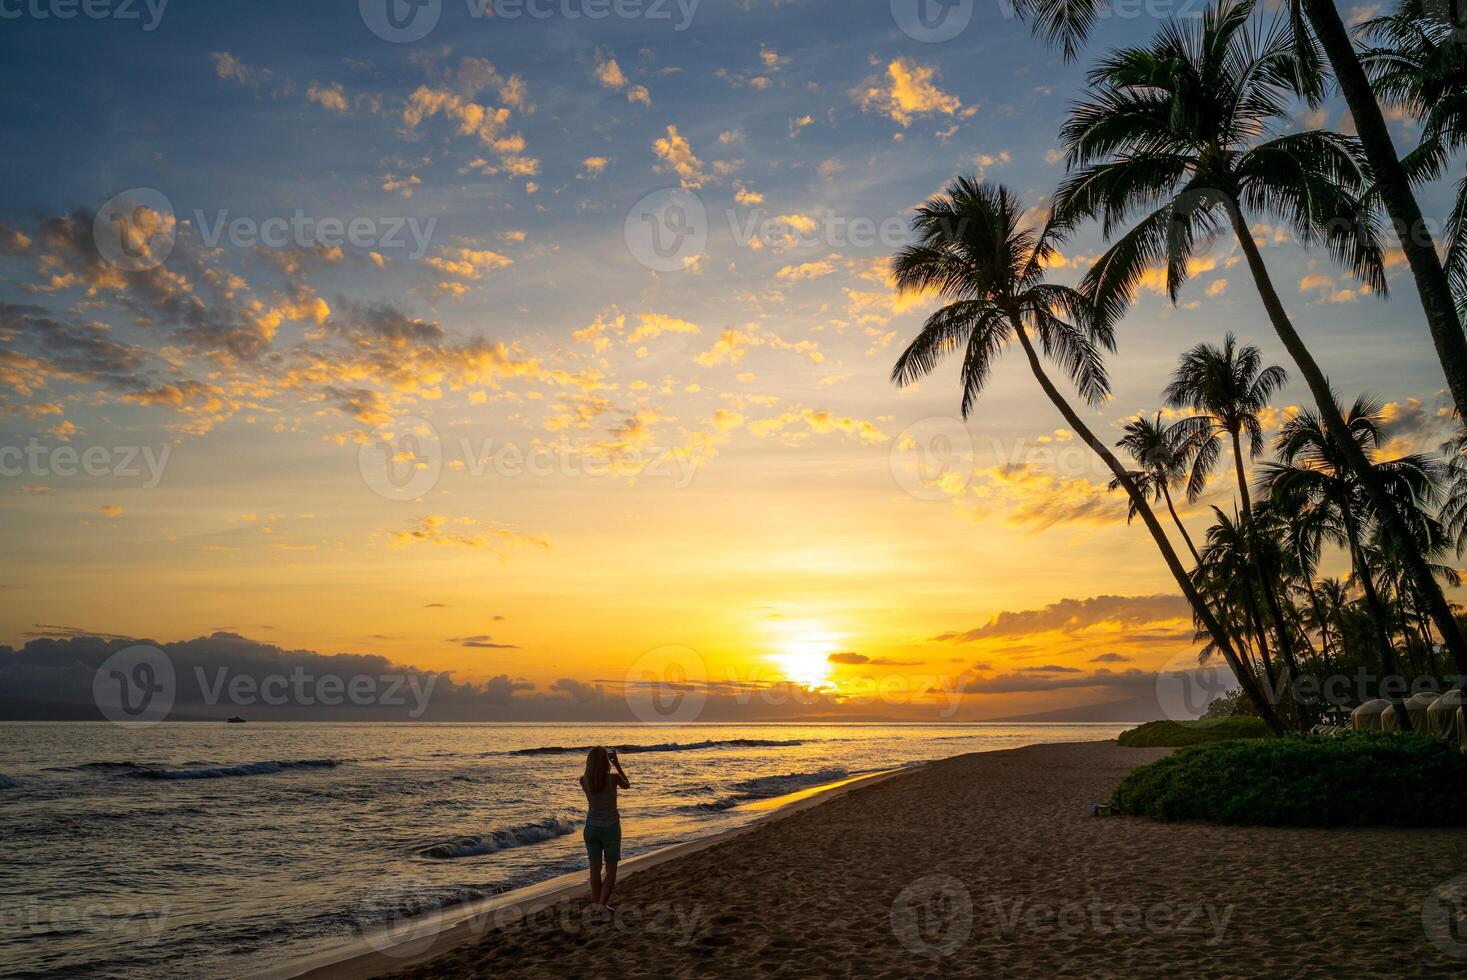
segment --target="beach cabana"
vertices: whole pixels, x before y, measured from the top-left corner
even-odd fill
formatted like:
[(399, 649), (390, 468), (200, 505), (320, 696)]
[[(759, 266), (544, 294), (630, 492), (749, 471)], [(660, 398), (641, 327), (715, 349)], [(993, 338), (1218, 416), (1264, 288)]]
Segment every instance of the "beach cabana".
[(1430, 707), (1441, 695), (1437, 692), (1421, 692), (1407, 699), (1406, 703), (1413, 732), (1429, 732), (1428, 712)]
[(1364, 703), (1352, 711), (1350, 717), (1350, 728), (1355, 731), (1382, 731), (1382, 716), (1392, 711), (1391, 702), (1384, 699), (1374, 699)]
[(1426, 730), (1439, 737), (1455, 743), (1460, 740), (1461, 732), (1459, 725), (1459, 718), (1462, 708), (1467, 702), (1460, 689), (1452, 689), (1435, 700), (1428, 709)]

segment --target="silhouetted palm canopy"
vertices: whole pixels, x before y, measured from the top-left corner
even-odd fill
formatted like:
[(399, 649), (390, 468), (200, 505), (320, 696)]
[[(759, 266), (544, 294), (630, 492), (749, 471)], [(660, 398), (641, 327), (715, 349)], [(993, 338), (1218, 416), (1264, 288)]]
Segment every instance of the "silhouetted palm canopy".
[(1268, 406), (1273, 394), (1287, 382), (1287, 372), (1277, 365), (1263, 366), (1261, 349), (1253, 345), (1238, 346), (1236, 337), (1228, 332), (1222, 346), (1203, 343), (1185, 352), (1163, 395), (1170, 406), (1191, 408), (1198, 415), (1179, 421), (1175, 427), (1192, 464), (1188, 485), (1189, 500), (1198, 498), (1220, 457), (1224, 436), (1247, 434), (1249, 455), (1255, 459), (1264, 449), (1263, 429), (1259, 416)]
[[(1413, 181), (1442, 177), (1451, 156), (1467, 147), (1467, 48), (1446, 13), (1451, 8), (1444, 2), (1405, 0), (1392, 15), (1372, 20), (1362, 26), (1362, 33), (1377, 44), (1361, 53), (1361, 61), (1382, 100), (1404, 108), (1422, 124), (1420, 145), (1403, 160)], [(1460, 305), (1467, 290), (1467, 177), (1459, 183), (1457, 200), (1446, 229), (1448, 251), (1445, 263)]]
[[(1125, 435), (1117, 443), (1137, 464), (1139, 468), (1129, 472), (1137, 486), (1153, 500), (1161, 500), (1170, 488), (1181, 485), (1187, 475), (1187, 458), (1184, 454), (1186, 435), (1175, 427), (1164, 424), (1159, 413), (1153, 418), (1138, 417), (1127, 422), (1124, 428)], [(1108, 488), (1113, 491), (1119, 488), (1119, 480), (1112, 480)], [(1128, 519), (1135, 516), (1137, 506), (1132, 502)]]
[(1055, 213), (1066, 222), (1100, 217), (1107, 239), (1140, 214), (1140, 220), (1111, 247), (1086, 276), (1084, 287), (1096, 298), (1102, 323), (1114, 323), (1125, 313), (1144, 274), (1162, 264), (1168, 291), (1173, 301), (1189, 274), (1189, 263), (1241, 209), (1283, 220), (1302, 244), (1324, 243), (1334, 256), (1377, 293), (1386, 289), (1376, 217), (1361, 200), (1369, 181), (1355, 139), (1319, 130), (1268, 137), (1272, 126), (1288, 118), (1295, 99), (1316, 100), (1320, 92), (1312, 40), (1297, 38), (1283, 19), (1267, 27), (1250, 23), (1254, 0), (1211, 6), (1200, 19), (1165, 24), (1149, 47), (1119, 50), (1103, 58), (1089, 74), (1091, 89), (1074, 107), (1062, 134), (1072, 172), (1058, 191)]
[(906, 385), (929, 374), (944, 356), (962, 349), (962, 415), (967, 418), (1001, 351), (1014, 336), (1015, 321), (1037, 336), (1044, 353), (1062, 368), (1089, 404), (1098, 404), (1110, 393), (1102, 356), (1114, 347), (1111, 330), (1095, 326), (1087, 300), (1076, 289), (1044, 282), (1045, 269), (1060, 235), (1053, 224), (1037, 231), (1023, 226), (1023, 204), (1006, 189), (964, 177), (954, 180), (945, 193), (919, 207), (912, 226), (917, 239), (893, 257), (892, 268), (899, 291), (933, 291), (949, 302), (927, 318), (919, 334), (899, 357), (891, 375), (895, 384)]
[[(1371, 499), (1365, 494), (1354, 471), (1316, 413), (1305, 410), (1283, 424), (1276, 442), (1277, 463), (1266, 463), (1258, 485), (1283, 513), (1298, 513), (1308, 505), (1319, 512), (1323, 534), (1343, 545), (1352, 534), (1363, 537), (1368, 525), (1377, 518)], [(1384, 407), (1375, 399), (1361, 395), (1345, 415), (1346, 426), (1387, 488), (1420, 547), (1436, 548), (1444, 534), (1431, 512), (1442, 493), (1440, 466), (1425, 454), (1411, 454), (1388, 460), (1379, 459), (1379, 450), (1386, 440)]]
[(1441, 452), (1445, 459), (1445, 500), (1439, 516), (1445, 531), (1453, 541), (1459, 557), (1467, 548), (1467, 428), (1459, 428), (1453, 438), (1441, 447)]
[(1415, 155), (1416, 162), (1443, 161), (1446, 154), (1467, 147), (1467, 51), (1446, 12), (1451, 8), (1443, 1), (1404, 0), (1393, 14), (1365, 22), (1360, 33), (1378, 43), (1362, 52), (1361, 59), (1380, 97), (1409, 111), (1422, 122), (1421, 147)]

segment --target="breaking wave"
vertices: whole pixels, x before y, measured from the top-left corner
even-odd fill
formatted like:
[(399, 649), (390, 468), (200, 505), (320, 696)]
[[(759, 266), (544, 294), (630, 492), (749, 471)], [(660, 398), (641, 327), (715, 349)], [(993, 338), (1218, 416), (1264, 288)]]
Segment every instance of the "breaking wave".
[(333, 768), (341, 764), (340, 760), (332, 759), (265, 761), (231, 766), (173, 769), (146, 767), (133, 769), (129, 774), (141, 778), (173, 780), (225, 778), (276, 773), (292, 769), (308, 769)]
[[(671, 742), (640, 745), (636, 744), (612, 746), (619, 754), (693, 751), (728, 747), (739, 748), (786, 747), (804, 745), (804, 740), (729, 739), (684, 743)], [(541, 755), (579, 753), (588, 751), (594, 746), (543, 746), (509, 751), (509, 755)]]
[(483, 835), (466, 836), (420, 849), (416, 852), (420, 857), (436, 859), (451, 859), (491, 854), (503, 850), (541, 842), (570, 834), (579, 827), (579, 823), (562, 817), (550, 817), (538, 822), (508, 829), (492, 831)]

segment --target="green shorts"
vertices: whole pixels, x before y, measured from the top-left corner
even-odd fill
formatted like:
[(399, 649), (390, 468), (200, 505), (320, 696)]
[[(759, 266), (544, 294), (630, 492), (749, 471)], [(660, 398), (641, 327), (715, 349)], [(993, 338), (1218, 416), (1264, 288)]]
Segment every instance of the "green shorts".
[(586, 826), (582, 832), (589, 860), (594, 863), (603, 861), (613, 863), (619, 862), (621, 847), (621, 828), (619, 824), (608, 826)]

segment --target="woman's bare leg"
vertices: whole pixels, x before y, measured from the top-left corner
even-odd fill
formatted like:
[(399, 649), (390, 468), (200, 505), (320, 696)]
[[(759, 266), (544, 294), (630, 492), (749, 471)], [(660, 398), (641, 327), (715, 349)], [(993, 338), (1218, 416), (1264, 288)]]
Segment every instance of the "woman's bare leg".
[(606, 864), (604, 879), (600, 888), (598, 905), (604, 908), (609, 904), (616, 879), (617, 863), (609, 861)]
[[(595, 905), (602, 905), (604, 901), (601, 897), (603, 887), (602, 878), (602, 865), (600, 861), (592, 861), (589, 868), (590, 890), (591, 901)], [(614, 865), (610, 866), (614, 869)]]

